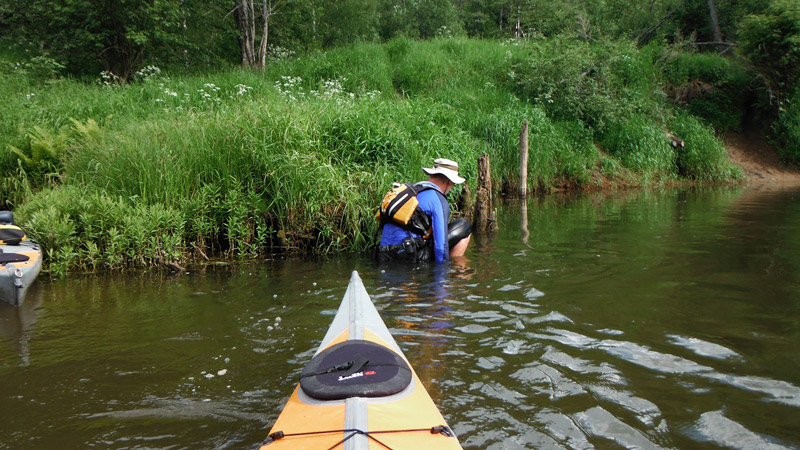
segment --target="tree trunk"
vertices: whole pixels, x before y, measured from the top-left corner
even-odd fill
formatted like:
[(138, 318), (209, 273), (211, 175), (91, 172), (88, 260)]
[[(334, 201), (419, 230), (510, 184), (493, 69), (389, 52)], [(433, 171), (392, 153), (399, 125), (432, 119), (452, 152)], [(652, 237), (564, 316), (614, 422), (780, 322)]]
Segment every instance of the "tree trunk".
[(258, 54), (258, 62), (257, 67), (260, 69), (264, 69), (266, 65), (266, 58), (268, 47), (269, 21), (272, 14), (272, 4), (271, 0), (263, 0), (262, 9), (261, 13), (263, 22), (262, 34)]
[[(712, 40), (715, 42), (723, 42), (723, 39), (720, 27), (716, 9), (715, 5), (713, 0), (707, 0), (707, 4), (709, 9), (709, 15), (711, 24), (712, 34)], [(723, 50), (718, 47), (718, 50)]]
[[(275, 15), (284, 2), (281, 0), (263, 0), (260, 6), (259, 15), (261, 22), (261, 39), (257, 39), (256, 29), (258, 21), (255, 12), (254, 0), (236, 0), (236, 11), (237, 24), (241, 34), (241, 40), (242, 62), (243, 67), (253, 67), (261, 69), (265, 69), (268, 50), (269, 36), (269, 28), (271, 17)], [(255, 46), (258, 40), (258, 47)]]
[(241, 34), (241, 41), (242, 67), (251, 67), (256, 63), (255, 54), (255, 28), (254, 7), (253, 0), (237, 0), (236, 9), (237, 24)]
[(499, 26), (499, 31), (502, 32), (503, 30), (503, 6), (501, 6), (500, 9), (499, 14), (499, 18), (498, 22)]

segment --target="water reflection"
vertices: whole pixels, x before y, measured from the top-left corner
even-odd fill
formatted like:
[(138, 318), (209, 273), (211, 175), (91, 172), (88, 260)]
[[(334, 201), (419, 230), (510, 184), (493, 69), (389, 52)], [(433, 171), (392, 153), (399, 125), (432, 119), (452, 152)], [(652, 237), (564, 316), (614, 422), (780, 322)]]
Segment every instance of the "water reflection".
[(39, 315), (39, 309), (42, 305), (43, 297), (42, 291), (40, 285), (36, 285), (31, 287), (25, 301), (21, 306), (17, 307), (4, 303), (0, 304), (0, 337), (2, 337), (2, 344), (8, 343), (10, 347), (15, 348), (21, 366), (27, 366), (30, 362), (30, 341), (33, 334), (34, 327)]

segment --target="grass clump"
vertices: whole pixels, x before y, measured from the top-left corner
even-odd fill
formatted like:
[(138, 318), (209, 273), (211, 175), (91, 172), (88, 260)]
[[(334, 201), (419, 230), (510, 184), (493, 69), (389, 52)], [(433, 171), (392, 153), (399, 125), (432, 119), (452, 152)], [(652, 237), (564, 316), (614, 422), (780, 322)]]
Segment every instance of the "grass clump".
[(615, 156), (621, 163), (625, 167), (639, 173), (646, 173), (651, 176), (662, 177), (669, 177), (674, 175), (676, 156), (663, 129), (640, 115), (633, 116), (613, 121), (606, 126), (600, 140), (602, 146), (608, 154)]
[(704, 181), (723, 181), (740, 178), (742, 174), (738, 168), (734, 167), (728, 158), (726, 150), (710, 129), (694, 116), (684, 113), (679, 113), (670, 123), (670, 128), (680, 135), (686, 137), (684, 146), (676, 148), (676, 165), (680, 176), (693, 180)]

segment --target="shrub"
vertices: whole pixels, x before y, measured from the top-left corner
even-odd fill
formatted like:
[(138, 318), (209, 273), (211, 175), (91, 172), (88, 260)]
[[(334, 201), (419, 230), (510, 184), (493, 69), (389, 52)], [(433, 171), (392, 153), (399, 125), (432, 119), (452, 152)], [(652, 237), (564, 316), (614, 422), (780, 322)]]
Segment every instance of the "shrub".
[(748, 109), (755, 107), (753, 99), (758, 97), (756, 74), (744, 67), (741, 63), (729, 57), (713, 54), (687, 52), (678, 50), (666, 55), (663, 71), (667, 85), (666, 89), (671, 101), (684, 106), (688, 112), (703, 118), (716, 127), (722, 129), (734, 129), (742, 126)]
[(655, 79), (654, 67), (647, 53), (639, 51), (630, 42), (618, 41), (591, 43), (560, 37), (544, 41), (534, 41), (527, 46), (528, 58), (514, 64), (511, 77), (519, 95), (544, 108), (551, 117), (558, 120), (579, 120), (593, 128), (602, 129), (607, 123), (618, 121), (632, 112), (639, 113), (644, 112), (657, 116), (659, 105), (654, 97)]
[(796, 165), (800, 165), (800, 85), (795, 91), (794, 96), (786, 100), (773, 127), (773, 131), (777, 142), (780, 154), (782, 159), (788, 162)]
[[(149, 265), (158, 257), (186, 257), (194, 246), (217, 254), (246, 256), (272, 249), (362, 250), (372, 241), (377, 225), (373, 215), (380, 199), (393, 181), (416, 181), (424, 177), (420, 169), (439, 156), (456, 159), (474, 187), (478, 155), (490, 153), (495, 184), (518, 181), (520, 132), (523, 120), (529, 121), (529, 186), (546, 189), (561, 181), (586, 186), (596, 167), (610, 174), (625, 172), (621, 165), (648, 175), (669, 176), (677, 173), (676, 159), (662, 131), (670, 110), (654, 87), (653, 48), (638, 49), (625, 42), (586, 43), (565, 39), (514, 44), (452, 38), (421, 42), (398, 38), (386, 45), (361, 44), (271, 64), (263, 73), (235, 70), (198, 76), (160, 76), (141, 83), (110, 87), (64, 79), (33, 86), (25, 77), (1, 73), (0, 94), (11, 101), (0, 125), (0, 170), (21, 175), (19, 183), (0, 183), (0, 193), (33, 228), (47, 250), (55, 271)], [(7, 150), (9, 143), (31, 159), (33, 144), (52, 141), (49, 147), (61, 149), (49, 170), (63, 175), (60, 186), (36, 182), (18, 158)], [(709, 168), (685, 156), (681, 162), (685, 175), (701, 179)], [(594, 139), (604, 144), (610, 156), (601, 160)], [(69, 134), (65, 147), (57, 145), (59, 129)], [(112, 116), (100, 126), (89, 120)]]
[(185, 243), (182, 237), (185, 220), (179, 211), (157, 204), (149, 205), (119, 197), (114, 198), (99, 192), (86, 190), (76, 186), (65, 186), (42, 191), (34, 195), (23, 205), (16, 210), (19, 220), (42, 247), (53, 272), (61, 275), (71, 268), (86, 270), (102, 267), (113, 269), (128, 266), (146, 266), (155, 264), (157, 258), (180, 259)]
[(685, 147), (676, 149), (677, 156), (675, 160), (678, 172), (681, 176), (702, 181), (722, 181), (739, 177), (739, 171), (732, 166), (727, 156), (727, 152), (720, 141), (716, 138), (712, 129), (702, 123), (696, 118), (687, 114), (679, 114), (669, 124), (671, 130), (685, 140)]

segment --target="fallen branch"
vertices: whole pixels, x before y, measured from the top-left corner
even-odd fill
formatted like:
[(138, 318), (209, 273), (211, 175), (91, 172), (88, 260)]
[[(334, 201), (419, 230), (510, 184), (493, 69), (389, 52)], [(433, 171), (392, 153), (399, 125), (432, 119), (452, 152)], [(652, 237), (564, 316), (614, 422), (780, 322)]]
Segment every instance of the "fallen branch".
[(196, 244), (192, 243), (191, 242), (192, 247), (207, 261), (211, 260), (209, 258), (202, 249), (199, 248)]

